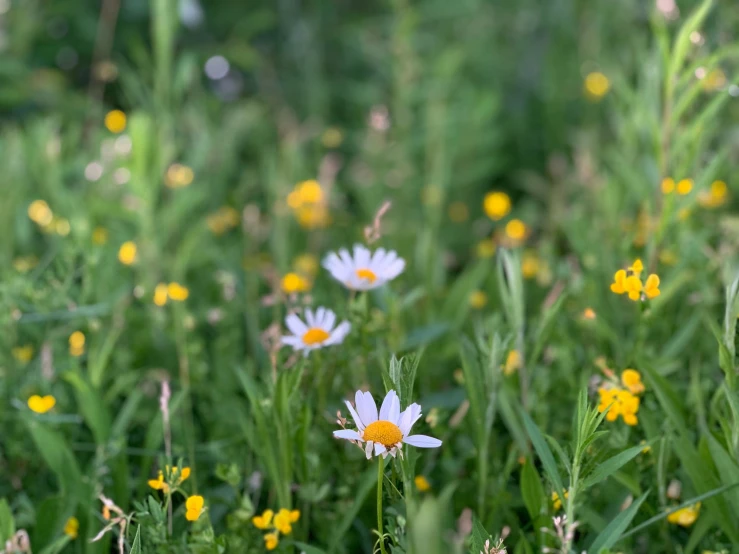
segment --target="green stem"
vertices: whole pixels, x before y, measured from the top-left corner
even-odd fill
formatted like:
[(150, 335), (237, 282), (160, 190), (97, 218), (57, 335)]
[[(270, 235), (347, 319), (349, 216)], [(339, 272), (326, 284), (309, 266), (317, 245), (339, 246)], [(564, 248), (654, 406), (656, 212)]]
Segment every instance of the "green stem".
[(377, 456), (378, 460), (378, 470), (377, 493), (377, 511), (378, 529), (381, 553), (386, 554), (384, 543), (383, 520), (382, 498), (384, 474), (384, 458), (381, 456)]
[[(566, 513), (566, 528), (568, 531), (565, 535), (574, 535), (574, 533), (569, 533), (569, 530), (575, 521), (575, 504), (578, 485), (580, 467), (580, 454), (578, 451), (573, 459), (572, 476), (568, 493)], [(571, 547), (570, 540), (569, 540), (563, 545), (562, 552), (569, 552)]]

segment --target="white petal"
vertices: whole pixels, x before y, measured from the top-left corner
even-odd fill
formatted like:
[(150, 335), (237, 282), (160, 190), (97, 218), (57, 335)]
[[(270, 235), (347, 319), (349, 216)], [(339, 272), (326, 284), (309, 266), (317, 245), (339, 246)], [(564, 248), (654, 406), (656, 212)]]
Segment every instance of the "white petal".
[(327, 331), (330, 331), (330, 328), (326, 328), (324, 324), (324, 320), (326, 311), (326, 308), (322, 307), (318, 307), (315, 313), (315, 323), (316, 327), (318, 327)]
[(297, 336), (302, 337), (308, 329), (301, 319), (295, 314), (289, 314), (285, 319), (285, 323), (288, 328), (293, 334)]
[(370, 268), (374, 271), (382, 267), (387, 253), (384, 248), (378, 248), (373, 254), (370, 263)]
[(323, 321), (321, 328), (329, 332), (333, 330), (335, 323), (336, 319), (336, 315), (331, 309), (326, 309)]
[(306, 308), (305, 313), (306, 322), (308, 327), (308, 328), (312, 328), (317, 327), (315, 317), (313, 312), (311, 308)]
[(421, 407), (418, 403), (413, 403), (400, 414), (398, 425), (404, 437), (408, 434), (413, 425), (421, 416)]
[(374, 448), (374, 452), (375, 456), (379, 455), (386, 452), (386, 450), (385, 446), (379, 443), (375, 443)]
[(403, 272), (405, 265), (405, 261), (402, 259), (398, 259), (388, 266), (384, 271), (384, 277), (389, 280), (393, 279)]
[(361, 420), (361, 419), (356, 411), (349, 401), (345, 401), (345, 402), (354, 421), (354, 422), (360, 431), (364, 430), (365, 426)]
[(347, 273), (354, 271), (355, 265), (354, 261), (350, 253), (345, 249), (339, 249), (338, 255), (340, 259), (344, 265), (346, 269)]
[(370, 263), (371, 256), (370, 252), (367, 248), (360, 244), (354, 244), (354, 258), (355, 268), (368, 268)]
[(376, 405), (371, 393), (358, 391), (355, 398), (356, 402), (356, 408), (365, 426), (366, 426), (378, 420), (378, 413)]
[(398, 397), (395, 391), (391, 390), (387, 394), (382, 404), (379, 415), (379, 419), (382, 420), (389, 421), (397, 425), (398, 420), (400, 413), (400, 405)]
[(414, 435), (403, 438), (403, 442), (407, 444), (421, 448), (437, 448), (441, 446), (443, 442), (438, 439), (429, 436), (423, 435)]
[(340, 344), (348, 334), (351, 329), (351, 325), (346, 321), (344, 321), (334, 329), (329, 338), (324, 344), (329, 345)]
[(339, 438), (350, 440), (362, 440), (360, 436), (356, 431), (348, 429), (344, 429), (340, 430), (337, 430), (333, 432), (334, 437)]
[(303, 346), (302, 338), (294, 336), (283, 336), (281, 339), (282, 344), (297, 347)]
[(374, 445), (373, 441), (368, 441), (366, 444), (365, 448), (365, 452), (367, 459), (371, 459), (373, 446)]

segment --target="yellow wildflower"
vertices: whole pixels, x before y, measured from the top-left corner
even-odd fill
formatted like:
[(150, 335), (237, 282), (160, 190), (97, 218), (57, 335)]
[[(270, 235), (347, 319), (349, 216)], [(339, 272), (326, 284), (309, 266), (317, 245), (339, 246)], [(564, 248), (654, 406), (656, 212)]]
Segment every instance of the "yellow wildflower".
[(126, 117), (125, 113), (120, 110), (112, 110), (106, 114), (104, 121), (105, 127), (111, 132), (116, 134), (120, 133), (124, 131), (126, 127)]
[(194, 173), (192, 169), (184, 164), (175, 163), (170, 165), (165, 174), (165, 185), (170, 188), (176, 189), (185, 187), (191, 184), (194, 178)]
[(180, 302), (186, 300), (189, 296), (189, 289), (186, 287), (176, 282), (172, 282), (167, 285), (167, 294), (171, 300)]
[(601, 399), (597, 410), (601, 413), (608, 409), (606, 420), (611, 421), (615, 421), (620, 414), (627, 425), (633, 426), (638, 423), (637, 414), (639, 407), (640, 401), (639, 397), (626, 390), (618, 388), (601, 388), (597, 390)]
[[(561, 499), (559, 497), (558, 493), (554, 490), (551, 495), (554, 510), (557, 511), (561, 509), (563, 504)], [(569, 498), (569, 492), (565, 490), (564, 495), (565, 499)]]
[(106, 243), (109, 235), (108, 230), (103, 227), (98, 226), (93, 230), (92, 235), (92, 240), (94, 244), (98, 245), (102, 245)]
[(277, 533), (269, 533), (264, 535), (265, 547), (269, 551), (273, 550), (277, 547), (279, 543), (279, 539)]
[(63, 532), (72, 539), (76, 539), (78, 536), (79, 526), (79, 522), (76, 517), (72, 516), (67, 521), (64, 527)]
[(417, 489), (421, 492), (425, 492), (431, 489), (431, 486), (428, 480), (422, 475), (415, 476), (414, 482)]
[(160, 283), (155, 286), (153, 300), (154, 304), (158, 306), (163, 306), (166, 304), (168, 297), (168, 285), (165, 283)]
[(42, 397), (38, 395), (33, 395), (28, 399), (27, 404), (29, 408), (34, 412), (39, 414), (43, 414), (49, 411), (54, 407), (56, 403), (56, 399), (51, 395), (47, 395)]
[(588, 307), (583, 310), (582, 317), (587, 320), (592, 320), (596, 319), (596, 313), (592, 308)]
[(598, 101), (610, 90), (610, 80), (601, 72), (591, 72), (586, 77), (584, 81), (584, 91), (586, 96), (593, 101)]
[(661, 185), (661, 189), (663, 194), (667, 195), (673, 193), (675, 189), (675, 183), (674, 179), (670, 177), (667, 177), (662, 180)]
[(298, 521), (301, 513), (297, 510), (289, 510), (282, 508), (278, 512), (274, 517), (273, 522), (275, 529), (284, 535), (290, 534), (292, 531), (292, 523)]
[(50, 224), (53, 219), (53, 213), (46, 202), (43, 200), (35, 200), (29, 205), (28, 212), (29, 218), (40, 226), (44, 227)]
[(69, 349), (70, 355), (77, 357), (84, 354), (86, 338), (84, 334), (80, 331), (74, 331), (70, 336), (68, 340), (69, 344)]
[(310, 205), (302, 206), (296, 211), (296, 215), (298, 222), (303, 228), (312, 229), (325, 228), (331, 223), (331, 217), (328, 208), (320, 203), (315, 205)]
[(448, 211), (448, 215), (451, 221), (455, 223), (463, 223), (469, 219), (469, 210), (467, 205), (463, 202), (459, 201), (456, 201), (449, 205)]
[(522, 240), (526, 237), (527, 233), (527, 227), (521, 220), (517, 219), (513, 219), (506, 224), (505, 229), (506, 236), (513, 241), (518, 242)]
[(126, 241), (120, 246), (118, 254), (118, 258), (121, 263), (125, 265), (132, 265), (136, 261), (137, 253), (137, 245), (132, 241)]
[(710, 208), (714, 208), (720, 206), (725, 203), (728, 197), (728, 189), (727, 184), (723, 181), (714, 181), (711, 186), (709, 191), (702, 191), (698, 196), (698, 201), (703, 207)]
[(198, 495), (191, 495), (186, 501), (186, 519), (192, 522), (196, 521), (200, 516), (203, 510), (204, 500), (202, 496)]
[(293, 294), (305, 292), (311, 289), (311, 284), (307, 279), (296, 273), (288, 273), (281, 279), (281, 288), (285, 294)]
[(14, 358), (20, 363), (25, 364), (29, 362), (32, 358), (34, 354), (34, 347), (31, 345), (26, 345), (20, 346), (13, 347), (11, 351)]
[[(165, 470), (173, 486), (177, 487), (190, 477), (191, 471), (191, 467), (183, 467), (181, 472), (177, 466), (171, 467), (171, 471), (169, 465), (165, 466)], [(161, 490), (166, 494), (170, 491), (170, 483), (168, 483), (164, 472), (160, 470), (158, 473), (157, 479), (148, 480), (147, 483), (153, 490)]]
[(53, 219), (53, 229), (55, 233), (61, 236), (67, 236), (71, 230), (71, 226), (68, 220), (64, 218)]
[(633, 263), (628, 269), (631, 273), (637, 276), (639, 276), (643, 270), (644, 268), (641, 259), (637, 258)]
[(495, 242), (491, 239), (484, 239), (477, 243), (476, 249), (476, 253), (479, 258), (489, 258), (494, 255), (496, 250), (496, 246)]
[(206, 222), (209, 228), (214, 234), (219, 235), (223, 234), (227, 231), (237, 226), (239, 222), (239, 213), (235, 208), (228, 206), (223, 206), (215, 212), (208, 215), (206, 219)]
[(639, 300), (642, 287), (641, 279), (634, 275), (627, 275), (626, 270), (618, 270), (614, 276), (614, 281), (610, 287), (612, 292), (619, 294), (628, 293), (629, 298), (632, 300)]
[(484, 198), (483, 207), (485, 212), (490, 219), (497, 221), (505, 217), (511, 211), (511, 199), (505, 192), (489, 192)]
[(699, 515), (701, 505), (700, 501), (694, 505), (683, 508), (668, 515), (667, 519), (669, 523), (676, 524), (685, 527), (691, 527)]
[(679, 195), (685, 195), (689, 194), (692, 190), (693, 186), (693, 181), (690, 179), (683, 179), (678, 182), (676, 186), (676, 190)]
[(659, 285), (660, 281), (659, 277), (655, 274), (650, 274), (648, 277), (644, 286), (644, 294), (650, 299), (654, 298), (660, 295)]
[(319, 267), (319, 262), (317, 257), (309, 253), (305, 253), (296, 257), (293, 262), (293, 266), (298, 274), (308, 277), (313, 277), (318, 273)]
[(469, 303), (472, 308), (477, 309), (481, 309), (486, 305), (488, 300), (487, 295), (483, 291), (479, 290), (475, 290), (470, 293), (469, 298)]
[(633, 394), (639, 394), (644, 392), (645, 388), (642, 382), (640, 373), (633, 369), (625, 369), (621, 375), (621, 383)]
[(323, 190), (319, 182), (315, 180), (307, 180), (297, 183), (293, 190), (288, 196), (288, 204), (291, 208), (296, 209), (308, 204), (318, 204), (322, 202), (324, 198)]
[(274, 513), (272, 510), (268, 509), (263, 512), (261, 516), (254, 516), (252, 519), (252, 524), (259, 529), (264, 530), (270, 528), (272, 520)]
[(513, 374), (516, 371), (522, 366), (522, 360), (520, 354), (517, 350), (512, 350), (508, 352), (505, 364), (503, 368), (503, 371), (506, 376)]

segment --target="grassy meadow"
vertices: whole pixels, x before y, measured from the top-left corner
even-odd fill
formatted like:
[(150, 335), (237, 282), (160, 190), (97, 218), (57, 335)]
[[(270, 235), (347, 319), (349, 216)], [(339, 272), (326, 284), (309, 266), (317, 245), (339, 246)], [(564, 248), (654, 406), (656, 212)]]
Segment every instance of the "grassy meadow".
[(391, 0), (386, 2), (134, 0), (70, 1), (0, 0), (0, 554), (285, 553), (330, 554), (739, 553), (739, 215), (739, 38), (739, 12), (732, 0), (506, 1)]

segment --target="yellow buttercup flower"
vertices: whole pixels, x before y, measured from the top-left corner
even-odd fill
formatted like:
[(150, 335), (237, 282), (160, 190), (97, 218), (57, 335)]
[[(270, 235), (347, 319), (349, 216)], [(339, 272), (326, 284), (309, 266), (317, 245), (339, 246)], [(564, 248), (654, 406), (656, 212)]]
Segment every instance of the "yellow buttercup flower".
[(689, 527), (693, 525), (699, 514), (701, 506), (701, 502), (699, 502), (691, 506), (686, 507), (671, 513), (667, 518), (668, 522), (685, 527)]
[(479, 290), (475, 290), (470, 293), (469, 298), (469, 303), (472, 308), (477, 309), (481, 309), (486, 305), (488, 300), (487, 296), (484, 292)]
[(484, 211), (490, 219), (497, 221), (505, 217), (511, 211), (511, 199), (505, 192), (490, 192), (485, 196), (483, 204)]
[(505, 233), (508, 238), (516, 242), (522, 241), (526, 237), (527, 233), (527, 227), (521, 220), (517, 219), (513, 219), (507, 223), (505, 227)]
[(69, 518), (65, 524), (63, 531), (66, 535), (75, 540), (78, 536), (79, 526), (79, 522), (75, 516)]
[(324, 194), (321, 186), (319, 182), (315, 180), (308, 180), (297, 183), (293, 190), (288, 196), (287, 201), (289, 206), (293, 209), (297, 209), (307, 204), (320, 204), (324, 199)]
[(661, 189), (663, 194), (667, 195), (673, 193), (675, 189), (675, 183), (674, 179), (670, 177), (667, 177), (662, 180), (661, 185)]
[(690, 179), (683, 179), (676, 184), (676, 190), (679, 195), (685, 195), (689, 194), (692, 190), (693, 186), (693, 181)]
[(168, 296), (171, 300), (181, 302), (185, 300), (189, 297), (189, 289), (186, 287), (176, 282), (172, 282), (167, 285), (167, 292)]
[(28, 212), (29, 218), (40, 226), (44, 227), (50, 225), (53, 219), (53, 213), (45, 200), (35, 200), (29, 205)]
[(34, 347), (31, 345), (26, 345), (20, 346), (13, 347), (11, 351), (14, 358), (20, 363), (25, 364), (29, 362), (33, 358), (34, 352)]
[(86, 338), (84, 334), (80, 331), (74, 331), (70, 336), (68, 340), (69, 344), (69, 351), (72, 356), (78, 357), (84, 354)]
[(252, 523), (259, 529), (264, 530), (270, 528), (274, 514), (272, 510), (268, 509), (263, 512), (261, 516), (254, 516), (252, 519)]
[(600, 100), (610, 90), (610, 80), (601, 72), (591, 72), (586, 77), (584, 81), (584, 90), (587, 97), (594, 101)]
[(645, 388), (642, 382), (640, 373), (633, 369), (625, 369), (621, 375), (621, 383), (633, 394), (639, 394), (644, 392)]
[(106, 114), (104, 121), (105, 127), (111, 132), (116, 134), (120, 133), (124, 131), (126, 127), (126, 123), (127, 119), (125, 113), (120, 110), (112, 110)]
[(200, 516), (203, 510), (204, 504), (204, 500), (202, 496), (198, 495), (191, 495), (186, 501), (186, 519), (192, 522), (196, 521)]
[(160, 283), (155, 286), (153, 300), (154, 304), (161, 307), (165, 305), (168, 299), (168, 285), (165, 283)]
[(264, 535), (265, 547), (269, 551), (273, 550), (277, 547), (279, 543), (279, 539), (277, 533), (269, 533)]
[(137, 253), (137, 248), (136, 244), (132, 241), (126, 241), (120, 246), (118, 254), (118, 258), (121, 263), (125, 265), (132, 265), (136, 261)]
[(305, 292), (311, 289), (311, 284), (307, 279), (296, 273), (288, 273), (281, 279), (281, 289), (286, 294), (293, 294)]
[(298, 222), (303, 228), (310, 229), (326, 228), (331, 222), (331, 217), (328, 208), (320, 203), (315, 205), (310, 205), (302, 206), (296, 211), (296, 215)]
[(519, 369), (522, 365), (522, 360), (520, 354), (517, 350), (511, 350), (508, 354), (506, 360), (503, 370), (504, 374), (507, 376), (512, 374)]
[[(558, 493), (554, 490), (551, 495), (554, 510), (557, 511), (561, 509), (563, 504), (561, 499), (559, 497)], [(565, 490), (564, 495), (565, 499), (569, 498), (569, 492)]]
[(47, 395), (42, 397), (38, 395), (33, 395), (28, 399), (27, 404), (29, 408), (34, 412), (40, 414), (44, 414), (51, 410), (56, 404), (56, 399), (51, 395)]
[(425, 492), (431, 489), (431, 485), (425, 477), (421, 475), (415, 476), (414, 482), (417, 489), (421, 492)]

